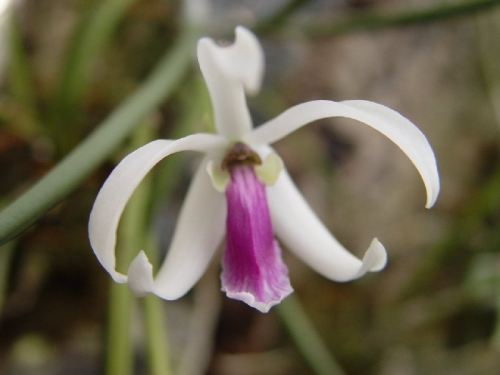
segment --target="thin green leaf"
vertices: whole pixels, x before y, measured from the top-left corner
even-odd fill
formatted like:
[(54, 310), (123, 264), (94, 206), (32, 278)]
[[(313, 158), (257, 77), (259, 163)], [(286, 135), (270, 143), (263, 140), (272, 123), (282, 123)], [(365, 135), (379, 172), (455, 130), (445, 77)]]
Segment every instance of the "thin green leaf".
[(178, 38), (177, 43), (161, 60), (158, 65), (138, 90), (127, 99), (101, 123), (95, 131), (91, 134), (43, 178), (28, 191), (0, 213), (0, 245), (5, 243), (23, 231), (76, 188), (89, 174), (113, 152), (134, 129), (144, 117), (154, 109), (172, 93), (188, 70), (194, 48), (195, 42), (199, 34), (198, 29), (193, 27), (187, 27)]

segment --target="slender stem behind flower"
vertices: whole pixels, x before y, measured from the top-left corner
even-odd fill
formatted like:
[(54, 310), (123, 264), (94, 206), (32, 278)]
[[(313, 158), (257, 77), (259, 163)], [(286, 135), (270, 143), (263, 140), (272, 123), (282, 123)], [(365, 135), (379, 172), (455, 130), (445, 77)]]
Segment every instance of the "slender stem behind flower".
[(305, 359), (317, 375), (345, 375), (345, 373), (341, 368), (329, 351), (322, 339), (312, 324), (300, 303), (296, 295), (292, 294), (279, 305), (277, 305), (276, 309), (284, 325)]

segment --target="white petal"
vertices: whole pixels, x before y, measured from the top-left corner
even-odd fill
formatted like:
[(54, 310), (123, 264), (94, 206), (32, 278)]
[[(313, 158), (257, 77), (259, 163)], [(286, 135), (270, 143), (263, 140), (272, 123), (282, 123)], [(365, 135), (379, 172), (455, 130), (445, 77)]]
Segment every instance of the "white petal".
[(164, 262), (155, 280), (153, 276), (153, 268), (144, 252), (140, 252), (130, 265), (128, 276), (129, 288), (138, 297), (150, 292), (170, 301), (181, 297), (201, 278), (223, 237), (226, 206), (224, 195), (215, 191), (211, 185), (211, 181), (206, 171), (206, 164), (210, 157), (205, 157), (192, 182), (180, 214), (170, 248)]
[(269, 206), (274, 229), (281, 242), (285, 244), (292, 252), (319, 273), (328, 278), (337, 281), (348, 281), (360, 277), (368, 271), (378, 271), (385, 266), (387, 256), (384, 248), (378, 240), (373, 240), (362, 261), (346, 250), (331, 234), (310, 208), (290, 178), (287, 172), (283, 170), (278, 181), (274, 186), (268, 187), (267, 192)]
[(235, 42), (229, 46), (219, 46), (212, 39), (202, 38), (198, 43), (197, 54), (201, 70), (208, 87), (214, 111), (215, 123), (218, 133), (234, 140), (238, 139), (253, 127), (246, 103), (245, 92), (252, 94), (259, 91), (264, 69), (264, 58), (262, 49), (257, 38), (248, 30), (242, 27), (237, 27)]
[(201, 277), (222, 240), (225, 230), (226, 203), (223, 195), (214, 189), (206, 168), (208, 158), (207, 156), (198, 169), (192, 182), (180, 214), (170, 248), (163, 264), (157, 275), (155, 282), (155, 293), (165, 299), (176, 299), (185, 294)]
[(115, 270), (115, 255), (116, 231), (120, 217), (127, 202), (135, 189), (144, 177), (160, 160), (173, 153), (188, 150), (207, 152), (222, 146), (224, 141), (221, 137), (210, 134), (195, 134), (175, 141), (165, 140), (156, 140), (142, 147), (130, 154), (121, 161), (106, 180), (97, 197), (91, 212), (89, 222), (89, 236), (92, 247), (98, 259), (116, 282), (123, 283), (127, 281), (127, 277)]
[(414, 124), (398, 113), (382, 105), (367, 101), (356, 100), (339, 102), (327, 101), (314, 101), (300, 104), (289, 109), (277, 117), (262, 125), (246, 136), (245, 140), (251, 144), (262, 144), (275, 142), (297, 129), (313, 121), (324, 118), (337, 116), (355, 119), (372, 127), (380, 132), (394, 142), (409, 158), (413, 163), (422, 177), (427, 193), (427, 200), (426, 207), (430, 208), (436, 201), (440, 188), (439, 177), (434, 153), (425, 136)]

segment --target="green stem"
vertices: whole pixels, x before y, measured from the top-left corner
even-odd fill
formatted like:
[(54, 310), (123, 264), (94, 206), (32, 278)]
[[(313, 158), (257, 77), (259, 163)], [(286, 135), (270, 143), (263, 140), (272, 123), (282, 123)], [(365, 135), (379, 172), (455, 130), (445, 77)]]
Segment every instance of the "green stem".
[[(120, 285), (111, 280), (110, 285), (108, 327), (106, 358), (105, 366), (106, 374), (111, 375), (119, 374), (124, 375), (132, 374), (133, 366), (133, 344), (130, 331), (133, 302), (132, 296), (126, 285)], [(150, 193), (150, 180), (146, 179), (135, 191), (124, 212), (119, 229), (119, 237), (117, 263), (117, 269), (122, 272), (126, 270), (138, 251), (145, 246), (144, 235), (147, 223), (146, 210)], [(134, 149), (151, 139), (151, 127), (143, 123), (135, 133), (130, 147)]]
[(40, 117), (36, 105), (36, 97), (35, 93), (29, 65), (22, 39), (21, 30), (21, 26), (16, 12), (12, 12), (9, 33), (9, 73), (7, 77), (11, 94), (22, 109), (22, 113), (21, 120), (15, 121), (23, 133), (31, 136), (40, 134), (42, 130), (40, 127)]
[(484, 11), (494, 7), (500, 5), (500, 0), (477, 0), (475, 1), (464, 1), (460, 3), (450, 4), (445, 4), (420, 10), (405, 11), (388, 15), (383, 15), (371, 13), (363, 13), (345, 18), (334, 22), (330, 21), (328, 23), (315, 21), (312, 25), (299, 25), (299, 32), (314, 38), (326, 37), (355, 31), (415, 24), (420, 24), (437, 21), (453, 17), (472, 14), (480, 11)]
[(133, 130), (141, 120), (172, 93), (188, 70), (198, 32), (197, 28), (189, 27), (184, 30), (173, 50), (166, 54), (155, 69), (137, 91), (133, 94), (104, 120), (95, 131), (91, 134), (43, 178), (28, 191), (0, 213), (0, 245), (4, 244), (27, 228), (51, 208), (66, 197), (70, 193), (101, 163), (114, 151)]
[(301, 305), (299, 300), (292, 294), (286, 298), (283, 302), (275, 307), (284, 325), (287, 330), (305, 359), (317, 375), (346, 375), (332, 355), (331, 355), (322, 339), (315, 329)]
[[(211, 112), (212, 110), (205, 83), (198, 75), (194, 75), (191, 79), (187, 80), (179, 96), (181, 100), (179, 108), (179, 115), (172, 130), (167, 136), (171, 139), (177, 139), (198, 132), (215, 132), (212, 120)], [(159, 207), (172, 192), (176, 185), (185, 166), (179, 159), (180, 155), (173, 155), (160, 163), (153, 172), (155, 180), (151, 202), (151, 208)]]
[(0, 252), (0, 315), (3, 310), (7, 288), (8, 282), (9, 273), (11, 264), (11, 260), (14, 250), (17, 241), (13, 241), (1, 247)]
[(500, 285), (497, 285), (497, 291), (496, 289), (497, 294), (496, 299), (496, 321), (494, 331), (492, 335), (490, 340), (492, 347), (499, 351), (500, 351)]
[(193, 306), (189, 322), (189, 327), (187, 335), (186, 344), (183, 350), (176, 373), (178, 375), (188, 375), (205, 374), (212, 355), (217, 324), (221, 307), (221, 297), (218, 270), (218, 266), (210, 265), (204, 275), (194, 288), (193, 295)]
[[(157, 296), (150, 294), (143, 298), (142, 304), (144, 315), (144, 325), (146, 333), (147, 349), (147, 358), (149, 373), (151, 375), (171, 375), (167, 332), (163, 305), (164, 301), (160, 300)], [(153, 266), (156, 267), (158, 255), (156, 243), (148, 233), (150, 233), (148, 207), (152, 197), (153, 187), (153, 176), (148, 175), (139, 186), (140, 191), (134, 194), (136, 201), (136, 209), (134, 210), (135, 220), (132, 226), (125, 228), (130, 232), (134, 233), (130, 235), (136, 237), (135, 245), (136, 247), (135, 253), (138, 249), (148, 249), (148, 257)], [(133, 148), (139, 147), (150, 141), (154, 138), (153, 129), (154, 123), (140, 128), (141, 132), (135, 137)]]
[[(62, 75), (58, 92), (58, 99), (63, 107), (79, 103), (94, 64), (101, 52), (109, 41), (120, 20), (132, 4), (134, 0), (109, 0), (101, 2), (95, 2), (98, 4), (91, 18), (83, 18), (81, 25), (77, 29), (66, 55), (67, 60), (65, 65), (62, 70)], [(94, 8), (95, 4), (90, 5)]]
[[(80, 110), (83, 96), (89, 81), (90, 74), (98, 58), (110, 39), (119, 22), (132, 4), (134, 0), (107, 0), (102, 2), (96, 1), (87, 3), (79, 24), (69, 44), (69, 48), (66, 52), (66, 60), (61, 70), (61, 75), (59, 79), (59, 85), (57, 89), (49, 122), (53, 135), (63, 152), (80, 138), (80, 125), (76, 119)], [(61, 129), (68, 129), (62, 133)]]
[(164, 301), (160, 300), (157, 296), (151, 294), (144, 297), (143, 304), (144, 313), (147, 344), (147, 352), (149, 375), (168, 375), (172, 374), (170, 366), (170, 362), (166, 323), (163, 307)]
[(132, 312), (133, 298), (127, 286), (122, 284), (118, 284), (111, 280), (110, 284), (108, 304), (109, 307), (108, 314), (106, 351), (105, 366), (105, 375), (131, 375), (133, 372), (133, 343), (131, 337), (131, 326), (130, 324)]

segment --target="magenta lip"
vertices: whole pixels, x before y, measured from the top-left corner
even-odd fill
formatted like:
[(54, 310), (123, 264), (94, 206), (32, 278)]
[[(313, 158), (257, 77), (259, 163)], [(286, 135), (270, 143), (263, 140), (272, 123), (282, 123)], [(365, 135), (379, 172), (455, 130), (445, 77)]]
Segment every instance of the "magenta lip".
[(222, 262), (223, 271), (221, 276), (222, 288), (229, 298), (241, 300), (263, 312), (267, 312), (272, 306), (278, 303), (293, 291), (288, 278), (288, 270), (281, 258), (281, 251), (278, 243), (274, 238), (265, 191), (265, 186), (256, 176), (252, 164), (240, 164), (229, 169), (231, 177), (225, 192), (228, 207), (226, 224), (227, 228), (226, 241)]

